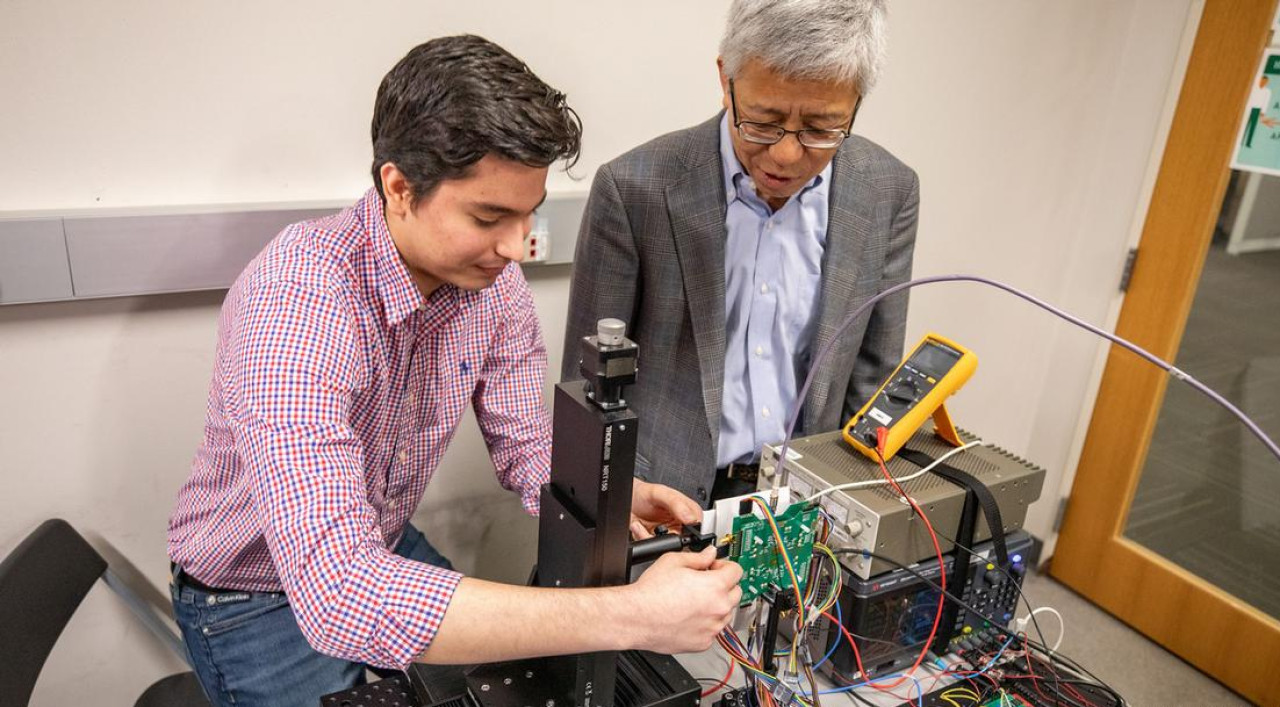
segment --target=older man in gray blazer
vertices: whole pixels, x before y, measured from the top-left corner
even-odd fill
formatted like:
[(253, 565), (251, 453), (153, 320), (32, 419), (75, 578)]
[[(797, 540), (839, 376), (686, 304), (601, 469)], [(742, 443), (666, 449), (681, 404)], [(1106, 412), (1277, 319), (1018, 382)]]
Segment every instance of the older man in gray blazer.
[(884, 58), (884, 0), (734, 0), (717, 60), (725, 109), (706, 123), (659, 137), (605, 164), (596, 174), (580, 233), (570, 300), (563, 373), (566, 380), (578, 376), (578, 340), (606, 316), (624, 320), (640, 350), (640, 373), (627, 398), (640, 417), (637, 475), (677, 488), (702, 503), (752, 490), (761, 444), (780, 442), (806, 376), (813, 375), (796, 434), (810, 434), (839, 428), (873, 393), (902, 357), (907, 294), (886, 299), (841, 336), (828, 360), (814, 368), (809, 362), (833, 336), (847, 313), (878, 292), (909, 279), (917, 224), (918, 180), (913, 171), (876, 144), (850, 133), (859, 106), (874, 84)]

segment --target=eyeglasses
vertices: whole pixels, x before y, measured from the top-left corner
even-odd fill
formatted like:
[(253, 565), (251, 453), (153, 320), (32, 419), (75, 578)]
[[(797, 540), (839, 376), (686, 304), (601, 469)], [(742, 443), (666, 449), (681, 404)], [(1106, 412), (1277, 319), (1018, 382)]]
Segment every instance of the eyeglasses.
[(739, 120), (733, 79), (728, 81), (733, 111), (734, 125), (743, 139), (756, 144), (770, 145), (778, 143), (788, 134), (795, 134), (799, 143), (805, 147), (819, 149), (832, 149), (838, 147), (850, 134), (859, 109), (862, 97), (858, 97), (849, 125), (844, 129), (810, 129), (788, 130), (778, 124)]

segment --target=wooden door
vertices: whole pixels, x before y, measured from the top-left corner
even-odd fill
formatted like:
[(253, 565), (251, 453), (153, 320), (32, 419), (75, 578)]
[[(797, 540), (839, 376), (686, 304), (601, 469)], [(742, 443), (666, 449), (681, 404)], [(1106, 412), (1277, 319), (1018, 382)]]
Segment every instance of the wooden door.
[[(1280, 706), (1280, 621), (1125, 536), (1125, 526), (1170, 377), (1117, 346), (1111, 349), (1051, 569), (1052, 575), (1160, 644), (1254, 702)], [(1241, 123), (1241, 114), (1274, 19), (1276, 0), (1206, 0), (1140, 243), (1139, 252), (1116, 332), (1168, 361), (1177, 354), (1229, 175), (1228, 165)]]

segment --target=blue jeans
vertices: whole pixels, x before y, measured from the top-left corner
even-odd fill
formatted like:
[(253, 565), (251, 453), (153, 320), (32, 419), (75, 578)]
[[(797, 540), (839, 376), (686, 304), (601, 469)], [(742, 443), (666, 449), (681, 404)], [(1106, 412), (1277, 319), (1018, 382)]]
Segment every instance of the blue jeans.
[[(194, 670), (212, 704), (222, 707), (317, 707), (323, 695), (364, 684), (367, 666), (325, 655), (313, 650), (302, 633), (285, 594), (272, 592), (206, 591), (191, 586), (177, 575), (170, 587), (175, 613)], [(451, 569), (451, 564), (409, 523), (394, 552), (400, 556)]]

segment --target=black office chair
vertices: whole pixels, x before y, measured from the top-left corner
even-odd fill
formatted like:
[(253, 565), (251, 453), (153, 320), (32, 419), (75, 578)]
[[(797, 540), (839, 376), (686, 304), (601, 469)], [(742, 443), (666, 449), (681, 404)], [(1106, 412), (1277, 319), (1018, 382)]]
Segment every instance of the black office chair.
[[(59, 636), (95, 582), (101, 578), (118, 593), (127, 592), (110, 572), (107, 562), (65, 520), (53, 519), (40, 524), (0, 565), (0, 667), (0, 707), (26, 707), (39, 675)], [(167, 677), (150, 686), (137, 701), (134, 707), (209, 706), (193, 672), (186, 672)], [(139, 612), (142, 602), (130, 593), (122, 593), (132, 610), (153, 629), (154, 615), (149, 619)], [(176, 633), (168, 632), (170, 645), (177, 641)], [(182, 651), (179, 643), (174, 650)]]

